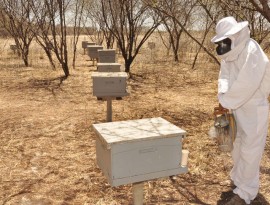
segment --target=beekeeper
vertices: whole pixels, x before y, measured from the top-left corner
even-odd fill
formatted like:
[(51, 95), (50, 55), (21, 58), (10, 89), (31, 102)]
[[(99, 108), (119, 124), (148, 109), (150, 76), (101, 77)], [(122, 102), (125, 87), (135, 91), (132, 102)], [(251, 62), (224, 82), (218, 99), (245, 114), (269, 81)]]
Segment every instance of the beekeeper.
[(225, 17), (218, 22), (216, 26), (216, 35), (211, 41), (217, 45), (216, 51), (221, 60), (221, 65), (218, 83), (218, 95), (219, 103), (225, 108), (232, 110), (236, 120), (237, 132), (232, 153), (233, 165), (230, 175), (232, 181), (236, 187), (233, 191), (235, 195), (226, 205), (249, 204), (255, 198), (258, 193), (259, 187), (259, 168), (266, 141), (268, 126), (268, 119), (269, 107), (268, 98), (270, 90), (270, 66), (268, 58), (256, 41), (250, 38), (250, 32), (247, 21), (242, 22), (238, 22), (232, 17)]

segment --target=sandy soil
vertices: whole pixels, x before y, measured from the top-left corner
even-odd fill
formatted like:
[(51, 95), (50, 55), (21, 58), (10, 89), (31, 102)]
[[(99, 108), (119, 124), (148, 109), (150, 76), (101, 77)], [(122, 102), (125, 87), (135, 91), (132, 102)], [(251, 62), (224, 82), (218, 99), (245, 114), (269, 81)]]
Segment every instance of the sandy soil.
[[(133, 204), (132, 185), (121, 186), (112, 188), (96, 164), (95, 143), (96, 136), (92, 128), (91, 124), (106, 122), (106, 103), (96, 99), (92, 94), (92, 82), (91, 75), (96, 69), (85, 55), (79, 54), (76, 69), (71, 69), (71, 76), (61, 84), (59, 78), (62, 74), (62, 70), (52, 70), (43, 64), (44, 58), (40, 56), (39, 61), (32, 60), (33, 66), (28, 68), (21, 65), (20, 60), (10, 52), (0, 57), (0, 175), (0, 204), (13, 205), (104, 205)], [(206, 60), (201, 62), (195, 70), (189, 70), (190, 65), (172, 63), (164, 57), (160, 58), (154, 57), (145, 49), (138, 57), (131, 70), (133, 75), (128, 81), (130, 95), (118, 101), (113, 101), (113, 121), (158, 117), (165, 119), (187, 131), (187, 135), (182, 146), (190, 151), (189, 172), (172, 178), (165, 178), (144, 182), (144, 202), (149, 205), (164, 204), (223, 204), (232, 196), (231, 187), (221, 184), (227, 179), (231, 166), (231, 160), (229, 154), (219, 152), (216, 143), (208, 137), (208, 131), (213, 122), (213, 107), (217, 105), (216, 94), (216, 81), (219, 69)], [(252, 204), (269, 204), (270, 200), (270, 147), (268, 138), (265, 152), (262, 160), (260, 193)]]

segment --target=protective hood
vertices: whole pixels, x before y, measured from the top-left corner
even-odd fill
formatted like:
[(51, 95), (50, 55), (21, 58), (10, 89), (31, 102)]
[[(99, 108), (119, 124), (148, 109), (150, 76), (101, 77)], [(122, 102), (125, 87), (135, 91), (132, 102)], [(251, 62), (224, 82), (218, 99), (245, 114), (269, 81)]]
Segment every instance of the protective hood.
[(216, 36), (214, 36), (211, 40), (211, 42), (215, 43), (223, 40), (224, 39), (228, 38), (228, 37), (237, 33), (243, 29), (248, 26), (248, 21), (238, 22), (236, 21), (234, 17), (230, 16), (229, 16), (222, 19), (217, 23), (216, 28)]
[(241, 52), (245, 47), (246, 44), (250, 38), (250, 31), (248, 27), (245, 27), (239, 32), (228, 37), (229, 38), (232, 40), (231, 49), (232, 50), (226, 53), (226, 54), (220, 55), (218, 56), (222, 59), (226, 61), (232, 61), (236, 60)]
[(219, 101), (223, 107), (230, 109), (237, 109), (248, 101), (252, 99), (263, 98), (267, 98), (270, 92), (270, 66), (269, 61), (266, 55), (263, 51), (258, 43), (254, 40), (250, 38), (250, 32), (248, 28), (245, 28), (238, 33), (231, 36), (233, 48), (232, 50), (225, 54), (220, 56), (222, 58), (220, 75), (219, 76)]

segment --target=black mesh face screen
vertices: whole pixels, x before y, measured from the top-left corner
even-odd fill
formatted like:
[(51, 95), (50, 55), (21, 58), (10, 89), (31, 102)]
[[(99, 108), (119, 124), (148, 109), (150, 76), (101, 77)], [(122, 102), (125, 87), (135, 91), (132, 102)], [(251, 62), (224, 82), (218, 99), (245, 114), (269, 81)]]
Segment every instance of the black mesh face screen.
[(217, 43), (216, 51), (218, 55), (222, 55), (230, 51), (231, 49), (231, 43), (232, 43), (231, 39), (227, 38), (223, 40), (215, 43), (216, 45)]

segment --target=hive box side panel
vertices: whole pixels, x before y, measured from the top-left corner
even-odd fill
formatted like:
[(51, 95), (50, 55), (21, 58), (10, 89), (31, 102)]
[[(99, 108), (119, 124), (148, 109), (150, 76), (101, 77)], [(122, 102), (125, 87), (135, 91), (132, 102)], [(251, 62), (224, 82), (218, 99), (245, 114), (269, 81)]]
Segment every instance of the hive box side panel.
[(115, 63), (116, 61), (116, 55), (115, 51), (106, 52), (106, 50), (102, 50), (98, 51), (98, 58), (100, 63)]
[(113, 173), (114, 178), (126, 177), (127, 176), (153, 172), (158, 171), (165, 170), (169, 168), (174, 168), (179, 166), (181, 157), (181, 142), (179, 137), (175, 137), (173, 138), (166, 138), (144, 141), (122, 144), (117, 144), (112, 147)]
[(86, 48), (87, 46), (88, 41), (82, 41), (82, 48)]
[(93, 46), (97, 44), (93, 42), (89, 42), (88, 41), (87, 46)]
[(98, 72), (121, 72), (121, 67), (120, 63), (119, 65), (115, 64), (116, 65), (112, 64), (107, 64), (109, 65), (103, 64), (99, 64), (101, 65), (97, 65)]
[(122, 144), (116, 144), (112, 146), (111, 151), (112, 158), (111, 179), (113, 186), (115, 186), (153, 179), (163, 177), (184, 173), (187, 169), (180, 167), (181, 158), (182, 142), (182, 136), (177, 137), (156, 139), (152, 140), (135, 142)]
[(98, 137), (96, 140), (96, 159), (98, 167), (100, 168), (105, 176), (109, 182), (110, 183), (112, 183), (111, 178), (111, 150), (106, 148), (102, 143)]
[(93, 78), (93, 95), (96, 96), (121, 96), (126, 93), (126, 78), (112, 77), (108, 77), (104, 78)]
[(98, 50), (102, 50), (104, 48), (101, 46), (89, 46), (85, 49), (87, 49), (87, 53), (90, 58), (98, 58)]
[(162, 178), (170, 176), (174, 176), (179, 174), (183, 174), (188, 172), (188, 167), (179, 167), (175, 169), (170, 169), (163, 171), (149, 173), (141, 175), (137, 175), (124, 178), (113, 179), (110, 183), (110, 185), (115, 187), (117, 186), (129, 184), (146, 181), (155, 179)]

